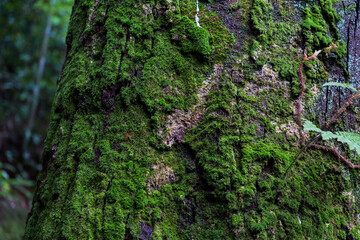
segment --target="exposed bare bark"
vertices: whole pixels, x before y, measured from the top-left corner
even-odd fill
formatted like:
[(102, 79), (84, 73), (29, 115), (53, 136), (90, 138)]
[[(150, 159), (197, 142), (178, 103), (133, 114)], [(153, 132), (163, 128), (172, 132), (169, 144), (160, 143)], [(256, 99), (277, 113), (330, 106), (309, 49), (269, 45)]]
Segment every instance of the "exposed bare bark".
[(329, 121), (329, 122), (326, 123), (324, 127), (324, 130), (326, 130), (332, 125), (337, 122), (339, 116), (345, 111), (347, 107), (353, 104), (353, 101), (360, 98), (360, 93), (356, 93), (352, 95), (348, 98), (348, 99), (334, 114)]

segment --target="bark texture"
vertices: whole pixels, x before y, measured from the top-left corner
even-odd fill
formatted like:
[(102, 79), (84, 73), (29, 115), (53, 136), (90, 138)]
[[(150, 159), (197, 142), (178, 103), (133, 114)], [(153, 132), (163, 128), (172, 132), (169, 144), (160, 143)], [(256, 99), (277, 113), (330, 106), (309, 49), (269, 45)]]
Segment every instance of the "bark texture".
[[(332, 4), (332, 0), (310, 1), (281, 1), (253, 0), (199, 1), (200, 28), (195, 24), (196, 0), (89, 0), (85, 1), (75, 0), (67, 38), (68, 51), (52, 110), (52, 117), (43, 153), (43, 170), (39, 177), (32, 210), (27, 221), (25, 239), (269, 239), (359, 239), (359, 173), (338, 162), (337, 156), (315, 149), (306, 149), (299, 155), (303, 145), (310, 140), (309, 134), (302, 131), (301, 116), (324, 125), (338, 107), (337, 100), (348, 93), (339, 94), (331, 89), (318, 95), (321, 84), (333, 78), (346, 81), (349, 71), (355, 67), (352, 52), (347, 50), (344, 22), (340, 21), (342, 16), (357, 18), (358, 5), (354, 2)], [(358, 109), (354, 107), (349, 110), (353, 120), (349, 124), (348, 114), (338, 120), (343, 128), (358, 126), (359, 118)], [(324, 50), (314, 58), (304, 61), (305, 49), (311, 57), (317, 50)], [(354, 32), (350, 39), (358, 37)]]

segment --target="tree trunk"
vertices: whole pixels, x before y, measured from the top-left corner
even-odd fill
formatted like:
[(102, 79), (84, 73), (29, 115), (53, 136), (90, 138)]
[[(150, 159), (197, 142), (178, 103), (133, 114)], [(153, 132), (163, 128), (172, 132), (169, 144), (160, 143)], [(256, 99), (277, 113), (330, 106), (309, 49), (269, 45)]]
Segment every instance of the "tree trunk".
[[(310, 119), (322, 126), (338, 106), (330, 101), (336, 98), (336, 92), (317, 94), (319, 86), (330, 78), (346, 79), (346, 46), (342, 40), (344, 27), (330, 0), (305, 2), (254, 0), (199, 2), (199, 13), (196, 0), (159, 0), (85, 1), (75, 0), (66, 41), (68, 46), (67, 55), (52, 109), (52, 117), (43, 153), (43, 170), (39, 176), (32, 209), (28, 219), (25, 239), (286, 239), (359, 239), (358, 206), (358, 172), (349, 169), (330, 153), (306, 147), (309, 142), (318, 144), (322, 141), (302, 130), (302, 118)], [(355, 116), (353, 122), (342, 118), (343, 126), (359, 126)], [(342, 15), (355, 14), (355, 8), (344, 8)], [(320, 54), (311, 58), (315, 50), (323, 50)], [(310, 54), (304, 57), (305, 49)], [(336, 47), (327, 49), (333, 43)]]

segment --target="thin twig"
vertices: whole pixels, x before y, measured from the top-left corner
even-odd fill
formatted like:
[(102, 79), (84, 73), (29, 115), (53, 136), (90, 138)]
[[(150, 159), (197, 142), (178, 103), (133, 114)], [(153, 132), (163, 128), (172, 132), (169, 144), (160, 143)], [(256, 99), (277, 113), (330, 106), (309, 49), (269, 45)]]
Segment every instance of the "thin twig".
[(287, 176), (287, 174), (289, 170), (295, 162), (297, 160), (306, 152), (306, 148), (307, 150), (311, 144), (312, 145), (315, 140), (317, 140), (317, 138), (322, 134), (318, 134), (312, 138), (309, 144), (305, 145), (304, 144), (302, 148), (301, 148), (296, 156), (289, 166), (287, 168), (284, 174), (283, 180), (285, 181)]
[(316, 58), (318, 55), (319, 54), (321, 53), (321, 50), (319, 50), (315, 51), (313, 55), (309, 57), (307, 57), (307, 50), (305, 50), (304, 53), (304, 61), (308, 61)]
[(334, 154), (337, 158), (341, 160), (349, 166), (350, 168), (355, 169), (360, 169), (360, 165), (355, 165), (348, 160), (343, 156), (334, 148), (326, 147), (321, 145), (315, 144), (310, 144), (309, 147), (311, 147), (328, 152), (330, 152)]
[(304, 110), (302, 105), (303, 97), (305, 94), (306, 85), (305, 84), (305, 78), (303, 74), (304, 62), (307, 61), (311, 60), (316, 58), (321, 51), (322, 50), (315, 51), (315, 52), (312, 56), (308, 57), (307, 55), (307, 51), (305, 48), (303, 60), (300, 63), (298, 71), (299, 75), (300, 91), (298, 98), (296, 101), (296, 107), (297, 111), (296, 116), (296, 122), (299, 127), (300, 143), (302, 146), (305, 142), (305, 139), (303, 133), (303, 127), (301, 119), (302, 114)]
[(303, 145), (304, 141), (303, 131), (302, 130), (303, 126), (301, 121), (301, 117), (303, 110), (302, 104), (302, 100), (304, 95), (304, 92), (306, 88), (305, 83), (305, 78), (303, 75), (303, 67), (306, 56), (306, 51), (305, 51), (303, 60), (300, 63), (298, 71), (299, 75), (300, 91), (298, 98), (296, 101), (296, 106), (297, 112), (295, 116), (296, 116), (296, 122), (299, 127), (300, 144)]
[(337, 45), (333, 43), (331, 43), (328, 48), (327, 46), (324, 51), (325, 53), (326, 51), (326, 53), (331, 51), (333, 48), (337, 48)]
[(352, 105), (353, 101), (360, 98), (360, 94), (359, 92), (350, 96), (346, 102), (337, 110), (331, 118), (329, 122), (327, 122), (324, 126), (324, 130), (326, 130), (333, 124), (337, 122), (339, 116), (345, 111), (348, 106)]

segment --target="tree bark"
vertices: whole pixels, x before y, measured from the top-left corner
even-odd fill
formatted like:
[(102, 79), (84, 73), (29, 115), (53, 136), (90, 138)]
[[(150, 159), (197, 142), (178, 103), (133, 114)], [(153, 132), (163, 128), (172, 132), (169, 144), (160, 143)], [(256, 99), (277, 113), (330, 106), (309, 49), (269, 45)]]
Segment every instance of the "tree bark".
[[(302, 63), (304, 83), (302, 97), (302, 117), (320, 119), (321, 114), (314, 115), (310, 109), (321, 109), (320, 101), (311, 89), (326, 81), (331, 74), (341, 72), (341, 49), (345, 49), (337, 32), (337, 14), (330, 1), (303, 3), (259, 0), (249, 1), (199, 1), (199, 13), (196, 0), (161, 0), (83, 1), (75, 0), (66, 41), (68, 46), (67, 55), (52, 109), (52, 117), (43, 153), (43, 170), (39, 176), (32, 209), (28, 217), (25, 239), (287, 239), (359, 239), (358, 207), (358, 174), (339, 164), (336, 156), (317, 150), (308, 150), (297, 160), (284, 181), (285, 171), (294, 159), (305, 140), (309, 139), (297, 121), (296, 102), (300, 92), (298, 69)], [(309, 51), (309, 56), (317, 50), (326, 48), (333, 41), (339, 48), (329, 53), (322, 53), (311, 61), (303, 61), (305, 49)], [(200, 28), (194, 20), (196, 15), (199, 19)]]

